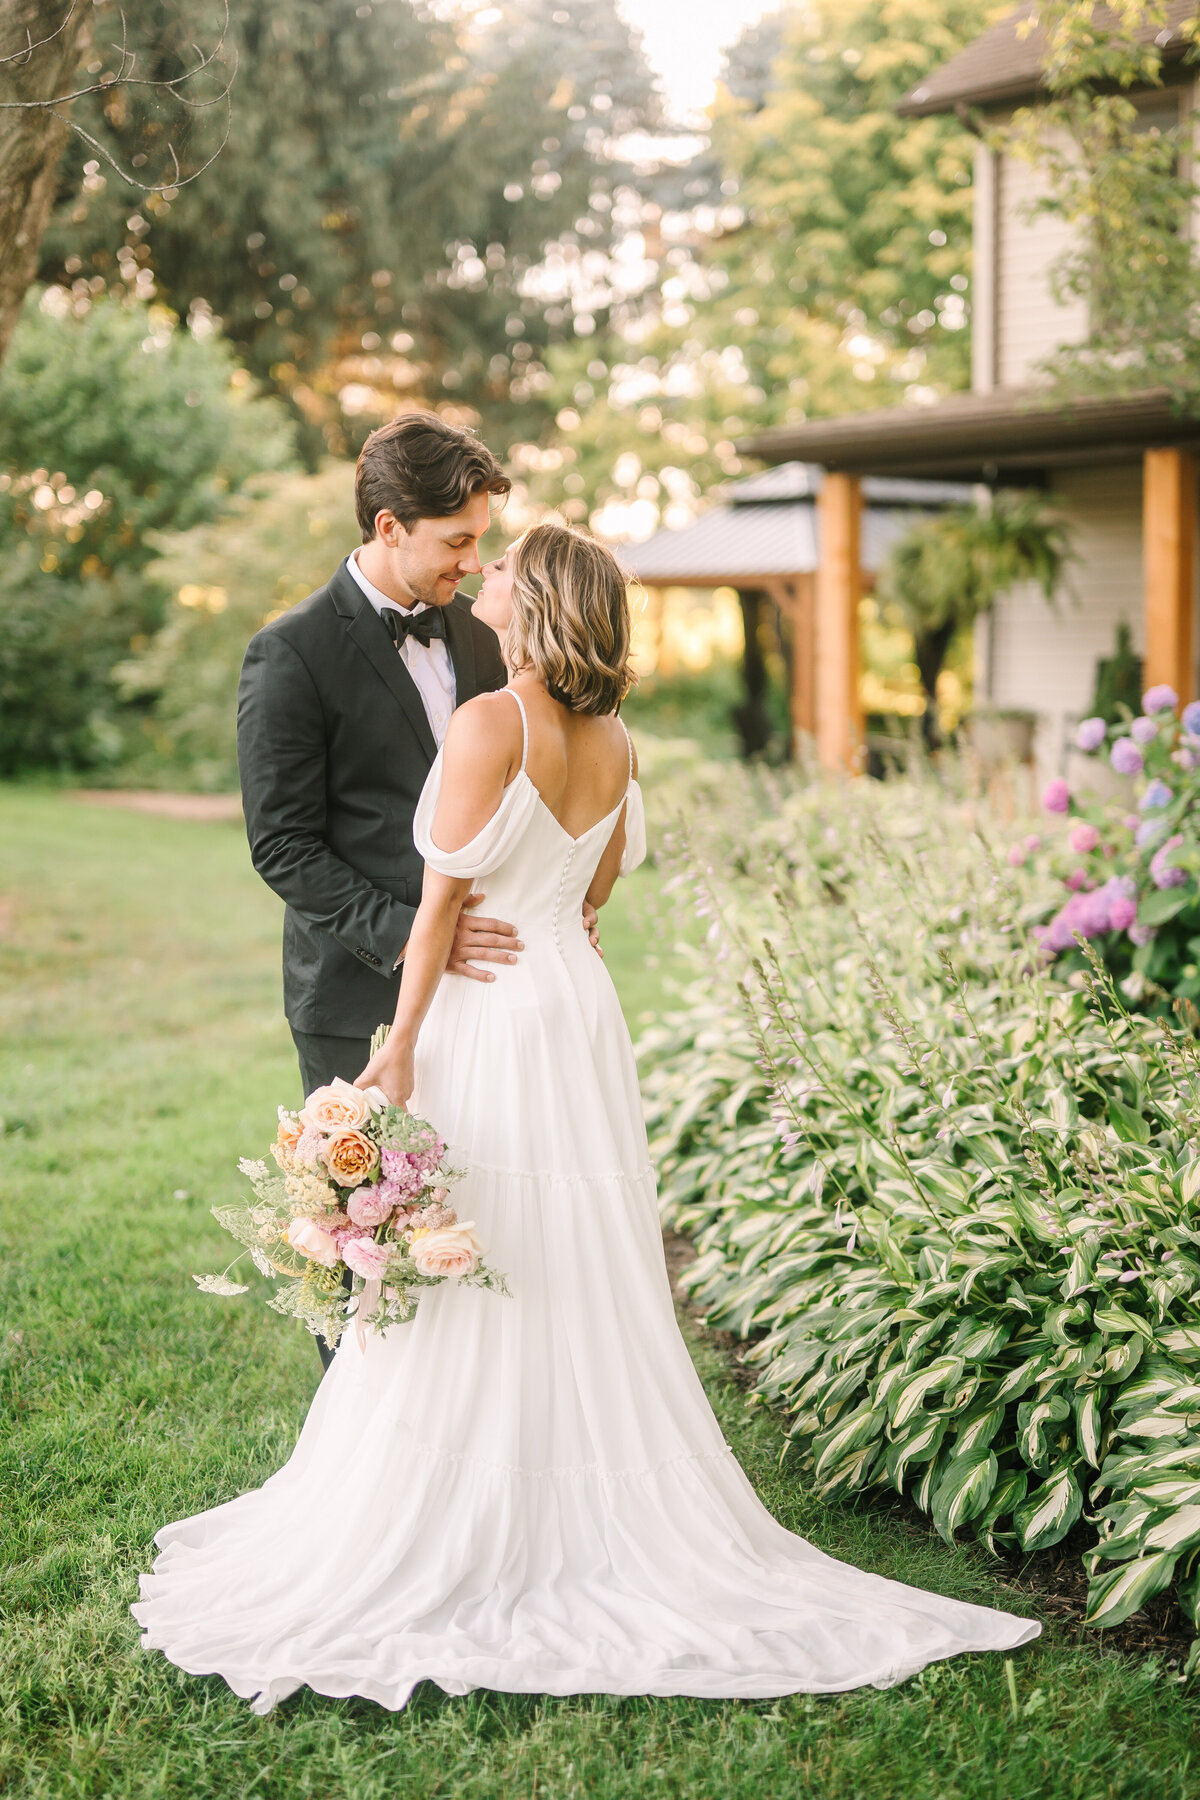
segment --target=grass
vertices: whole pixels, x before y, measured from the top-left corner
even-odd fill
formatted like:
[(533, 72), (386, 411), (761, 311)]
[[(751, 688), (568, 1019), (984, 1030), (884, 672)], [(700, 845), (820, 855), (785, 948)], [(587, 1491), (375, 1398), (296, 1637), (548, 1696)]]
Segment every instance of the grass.
[[(895, 1691), (753, 1703), (419, 1694), (405, 1714), (301, 1693), (262, 1721), (214, 1679), (192, 1679), (140, 1648), (128, 1609), (156, 1527), (256, 1486), (287, 1457), (319, 1376), (315, 1348), (301, 1331), (247, 1301), (222, 1305), (193, 1291), (190, 1271), (223, 1266), (223, 1240), (207, 1208), (236, 1190), (235, 1156), (257, 1150), (298, 1081), (277, 992), (279, 907), (251, 873), (239, 830), (92, 810), (50, 790), (0, 789), (0, 952), (0, 1405), (4, 1631), (0, 1640), (0, 1793), (49, 1800), (225, 1800), (435, 1800), (644, 1800), (791, 1800), (1182, 1800), (1200, 1792), (1196, 1702), (1158, 1664), (1106, 1654), (1095, 1637), (1058, 1626), (1013, 1661), (983, 1656), (937, 1666)], [(899, 1578), (986, 1602), (1026, 1608), (973, 1548), (953, 1552), (894, 1510), (821, 1505), (778, 1469), (779, 1432), (768, 1416), (748, 1409), (722, 1352), (700, 1339), (693, 1349), (726, 1434), (773, 1512), (827, 1550)], [(610, 963), (631, 1014), (657, 1003), (660, 973), (642, 956), (634, 881), (604, 923)]]

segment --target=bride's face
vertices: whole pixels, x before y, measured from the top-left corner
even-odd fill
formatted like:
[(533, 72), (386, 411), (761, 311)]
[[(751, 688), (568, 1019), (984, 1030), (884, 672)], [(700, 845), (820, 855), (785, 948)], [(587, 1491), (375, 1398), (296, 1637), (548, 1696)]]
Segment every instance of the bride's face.
[(484, 566), (482, 584), (473, 605), (474, 616), (490, 627), (503, 642), (512, 614), (512, 573), (511, 564), (512, 546), (505, 555)]

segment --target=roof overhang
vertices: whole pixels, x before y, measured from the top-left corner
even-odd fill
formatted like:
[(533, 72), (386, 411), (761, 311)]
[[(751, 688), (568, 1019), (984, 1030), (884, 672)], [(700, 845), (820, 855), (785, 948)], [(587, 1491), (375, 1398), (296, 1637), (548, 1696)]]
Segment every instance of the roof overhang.
[[(895, 109), (902, 117), (917, 117), (1027, 101), (1046, 92), (1041, 79), (1047, 48), (1046, 36), (1037, 23), (1037, 0), (1027, 0), (976, 38), (942, 66), (935, 69), (898, 102)], [(1136, 38), (1144, 43), (1158, 42), (1166, 66), (1179, 63), (1193, 44), (1188, 26), (1196, 15), (1195, 0), (1168, 0), (1161, 26), (1157, 19), (1136, 30)], [(1108, 6), (1097, 7), (1097, 23), (1116, 23), (1116, 14)], [(1176, 80), (1181, 72), (1171, 71)]]
[(1061, 468), (1136, 461), (1146, 449), (1161, 447), (1200, 448), (1200, 418), (1182, 414), (1170, 389), (1154, 389), (1119, 397), (1079, 396), (1067, 402), (1035, 389), (953, 395), (931, 406), (893, 408), (770, 428), (737, 444), (738, 453), (774, 463), (797, 458), (833, 470), (863, 474), (981, 481), (993, 485), (1040, 485)]

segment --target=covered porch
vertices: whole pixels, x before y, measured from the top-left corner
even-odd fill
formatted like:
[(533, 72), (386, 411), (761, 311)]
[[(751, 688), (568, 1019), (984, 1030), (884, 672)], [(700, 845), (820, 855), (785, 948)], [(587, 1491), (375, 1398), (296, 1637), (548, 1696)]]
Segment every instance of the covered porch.
[(864, 525), (865, 499), (880, 480), (955, 484), (958, 495), (969, 496), (970, 485), (1053, 487), (1058, 472), (1130, 464), (1141, 467), (1141, 617), (1143, 672), (1146, 685), (1168, 683), (1185, 702), (1197, 695), (1197, 455), (1200, 451), (1200, 421), (1180, 415), (1165, 389), (1119, 398), (1077, 398), (1068, 405), (1032, 390), (954, 396), (930, 408), (899, 408), (776, 428), (739, 443), (739, 452), (773, 462), (802, 458), (826, 471), (817, 496), (819, 551), (812, 577), (811, 602), (794, 627), (805, 637), (797, 659), (812, 671), (807, 716), (822, 766), (854, 772), (862, 766), (862, 721), (858, 698), (858, 601), (866, 588), (872, 552)]
[(733, 485), (724, 499), (685, 528), (661, 530), (641, 543), (620, 546), (621, 563), (648, 590), (733, 588), (738, 596), (744, 628), (744, 699), (736, 721), (747, 755), (764, 749), (771, 732), (766, 706), (767, 672), (762, 636), (769, 606), (776, 610), (787, 673), (792, 741), (814, 741), (821, 760), (843, 766), (862, 739), (863, 722), (859, 695), (858, 598), (869, 591), (888, 551), (919, 513), (969, 501), (972, 489), (963, 483), (868, 474), (854, 478), (849, 514), (842, 498), (842, 477), (805, 462), (790, 460)]

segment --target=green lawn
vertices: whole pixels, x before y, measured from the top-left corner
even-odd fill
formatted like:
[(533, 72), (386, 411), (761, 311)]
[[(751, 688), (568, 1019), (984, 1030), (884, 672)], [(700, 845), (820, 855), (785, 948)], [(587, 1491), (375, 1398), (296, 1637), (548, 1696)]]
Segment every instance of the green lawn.
[[(3, 1286), (0, 1368), (4, 1632), (0, 1636), (0, 1789), (5, 1795), (313, 1800), (679, 1797), (688, 1800), (1023, 1800), (1200, 1795), (1200, 1756), (1191, 1750), (1199, 1708), (1157, 1665), (1106, 1654), (1093, 1636), (1058, 1627), (1006, 1668), (998, 1656), (938, 1665), (897, 1691), (755, 1703), (445, 1696), (423, 1688), (406, 1714), (300, 1693), (267, 1720), (257, 1719), (214, 1678), (193, 1680), (140, 1649), (128, 1609), (156, 1527), (257, 1485), (285, 1459), (318, 1379), (317, 1352), (303, 1332), (248, 1300), (223, 1305), (194, 1291), (189, 1271), (223, 1266), (225, 1242), (207, 1208), (237, 1191), (236, 1155), (258, 1153), (297, 1081), (277, 988), (279, 907), (253, 876), (238, 827), (164, 821), (82, 807), (58, 792), (0, 788), (0, 1081)], [(973, 1549), (953, 1553), (892, 1509), (821, 1506), (778, 1472), (778, 1431), (746, 1404), (720, 1352), (701, 1342), (695, 1352), (727, 1435), (776, 1515), (829, 1550), (892, 1575), (971, 1598), (1026, 1608)], [(652, 877), (625, 886), (604, 924), (610, 962), (631, 1016), (656, 1003), (660, 971), (644, 962), (635, 922)]]

